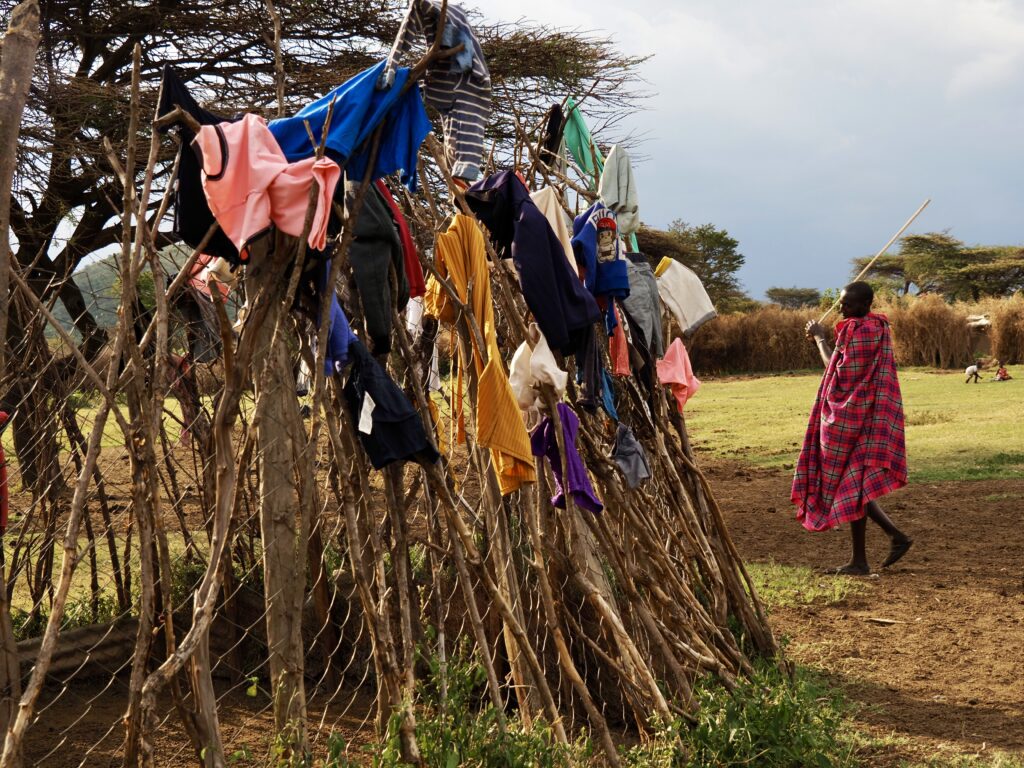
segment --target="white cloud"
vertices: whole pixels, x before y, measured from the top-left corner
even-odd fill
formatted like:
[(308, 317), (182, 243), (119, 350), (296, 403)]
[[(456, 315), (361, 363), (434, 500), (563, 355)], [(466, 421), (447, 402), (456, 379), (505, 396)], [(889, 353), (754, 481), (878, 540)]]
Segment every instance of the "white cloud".
[(850, 257), (874, 251), (927, 195), (936, 198), (916, 230), (952, 228), (954, 234), (970, 242), (1024, 242), (1018, 223), (1022, 205), (1019, 127), (1024, 119), (1024, 3), (996, 0), (782, 0), (778, 2), (699, 0), (680, 2), (585, 0), (520, 0), (512, 6), (497, 0), (467, 0), (489, 18), (511, 20), (526, 17), (554, 24), (609, 32), (628, 53), (655, 54), (641, 72), (657, 95), (624, 126), (650, 137), (643, 151), (653, 159), (637, 168), (643, 216), (651, 224), (664, 225), (674, 218), (714, 222), (738, 237), (749, 260), (743, 278), (756, 294), (773, 283), (837, 285), (846, 279)]

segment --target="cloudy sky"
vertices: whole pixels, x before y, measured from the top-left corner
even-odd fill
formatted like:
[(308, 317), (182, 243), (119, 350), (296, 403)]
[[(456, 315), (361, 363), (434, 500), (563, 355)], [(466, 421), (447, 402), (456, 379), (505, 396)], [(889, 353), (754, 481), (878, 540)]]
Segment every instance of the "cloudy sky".
[(641, 71), (655, 95), (627, 127), (648, 137), (642, 152), (651, 158), (637, 167), (642, 218), (660, 228), (676, 218), (723, 227), (738, 239), (748, 262), (740, 275), (746, 289), (757, 298), (771, 285), (827, 287), (841, 285), (849, 276), (849, 259), (877, 251), (925, 199), (934, 201), (909, 231), (948, 230), (970, 244), (1024, 243), (1021, 215), (1024, 201), (1024, 2), (1004, 0), (730, 0), (619, 0), (463, 0), (490, 20), (528, 19), (612, 34), (624, 52), (654, 55)]

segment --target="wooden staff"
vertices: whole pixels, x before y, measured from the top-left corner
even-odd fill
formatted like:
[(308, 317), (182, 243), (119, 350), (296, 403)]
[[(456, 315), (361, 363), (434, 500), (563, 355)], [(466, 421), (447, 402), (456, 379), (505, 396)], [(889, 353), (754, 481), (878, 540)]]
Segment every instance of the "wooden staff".
[[(861, 271), (854, 280), (853, 282), (859, 281), (870, 269), (874, 264), (903, 233), (914, 221), (919, 215), (930, 204), (931, 198), (925, 200), (917, 210), (906, 222), (875, 255)], [(819, 318), (818, 323), (822, 323), (839, 305), (840, 299), (837, 298), (830, 308)]]

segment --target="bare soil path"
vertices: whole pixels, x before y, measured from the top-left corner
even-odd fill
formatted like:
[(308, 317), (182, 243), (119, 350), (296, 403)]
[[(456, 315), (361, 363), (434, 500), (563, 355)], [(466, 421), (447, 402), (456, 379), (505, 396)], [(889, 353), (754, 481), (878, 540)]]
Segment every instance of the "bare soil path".
[[(1024, 758), (1024, 479), (912, 484), (881, 502), (897, 523), (915, 539), (915, 546), (899, 565), (863, 580), (866, 589), (835, 604), (773, 608), (770, 619), (777, 634), (790, 638), (789, 655), (800, 663), (822, 670), (860, 706), (856, 719), (880, 743), (871, 765), (897, 765), (902, 761), (924, 761), (935, 756), (984, 755), (998, 749)], [(705, 459), (707, 472), (744, 560), (821, 569), (848, 561), (848, 531), (811, 534), (795, 521), (789, 499), (791, 473)], [(888, 542), (876, 527), (869, 526), (869, 559), (877, 568), (887, 552)]]

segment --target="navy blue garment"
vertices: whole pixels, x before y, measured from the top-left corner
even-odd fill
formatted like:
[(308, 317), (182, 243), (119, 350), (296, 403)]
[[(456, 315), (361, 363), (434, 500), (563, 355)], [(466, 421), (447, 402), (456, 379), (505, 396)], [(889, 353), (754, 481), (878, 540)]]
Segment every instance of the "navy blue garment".
[(466, 192), (467, 203), (483, 224), (487, 227), (500, 255), (511, 256), (520, 277), (522, 293), (528, 306), (550, 347), (566, 354), (575, 354), (584, 342), (587, 330), (600, 319), (601, 313), (596, 301), (573, 272), (560, 242), (544, 215), (539, 211), (522, 182), (510, 171), (503, 171), (474, 184)]
[(598, 221), (605, 218), (615, 219), (615, 214), (599, 201), (574, 219), (572, 244), (577, 262), (585, 271), (584, 282), (587, 288), (596, 296), (623, 298), (629, 296), (629, 282), (626, 262), (622, 257), (621, 246), (616, 236), (612, 258), (602, 259), (598, 251)]
[[(202, 184), (200, 160), (190, 146), (196, 135), (182, 122), (160, 128), (165, 133), (173, 127), (177, 129), (180, 140), (178, 155), (178, 173), (176, 187), (173, 192), (174, 212), (173, 232), (192, 248), (197, 248), (215, 219), (209, 207)], [(213, 125), (230, 120), (201, 108), (176, 72), (168, 65), (164, 65), (157, 118), (170, 114), (178, 105), (201, 125)], [(221, 257), (236, 265), (240, 263), (238, 250), (224, 232), (218, 228), (203, 252), (208, 255)]]
[[(440, 456), (428, 439), (420, 417), (402, 391), (370, 353), (358, 338), (354, 338), (347, 349), (353, 365), (351, 373), (343, 391), (352, 421), (356, 427), (360, 442), (375, 469), (381, 469), (396, 461), (415, 460), (434, 463)], [(368, 395), (372, 399), (373, 407), (369, 435), (357, 429)]]
[[(352, 341), (356, 339), (350, 328), (349, 324), (338, 300), (336, 291), (330, 290), (331, 300), (330, 315), (327, 342), (327, 348), (325, 354), (325, 376), (337, 375), (342, 372), (349, 362), (349, 348)], [(331, 260), (325, 260), (320, 267), (319, 290), (320, 297), (327, 292), (327, 282), (329, 278), (331, 267)], [(316, 317), (317, 324), (320, 316), (318, 309)]]
[(382, 62), (351, 78), (321, 98), (307, 105), (292, 117), (273, 120), (268, 126), (288, 160), (292, 162), (312, 156), (317, 148), (311, 142), (304, 124), (307, 120), (314, 137), (320, 141), (330, 104), (335, 101), (324, 152), (345, 169), (349, 179), (362, 179), (366, 171), (370, 146), (367, 140), (378, 125), (386, 120), (380, 143), (379, 152), (371, 181), (402, 170), (401, 181), (415, 192), (417, 184), (417, 159), (419, 147), (431, 128), (420, 94), (419, 85), (415, 84), (403, 94), (410, 72), (408, 68), (397, 69), (392, 87), (378, 91), (376, 84), (386, 62)]

